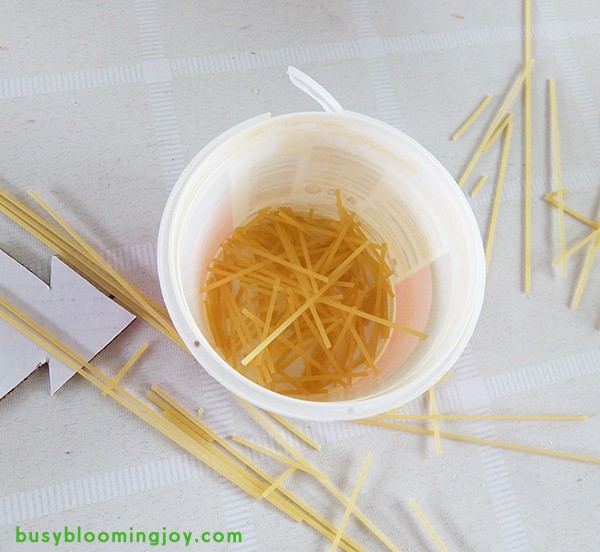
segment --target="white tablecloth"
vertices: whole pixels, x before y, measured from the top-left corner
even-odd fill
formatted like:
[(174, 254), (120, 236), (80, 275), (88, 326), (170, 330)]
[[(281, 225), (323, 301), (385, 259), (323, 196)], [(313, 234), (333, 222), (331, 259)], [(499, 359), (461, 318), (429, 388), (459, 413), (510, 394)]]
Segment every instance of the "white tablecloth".
[[(0, 186), (23, 199), (29, 187), (46, 199), (132, 282), (160, 301), (155, 252), (160, 215), (179, 172), (203, 145), (234, 124), (268, 111), (274, 114), (317, 109), (316, 104), (290, 84), (285, 74), (288, 63), (303, 69), (330, 90), (344, 107), (387, 121), (422, 143), (457, 177), (483, 132), (483, 119), (456, 143), (448, 138), (486, 94), (504, 95), (523, 65), (522, 2), (515, 0), (501, 2), (364, 0), (319, 2), (110, 0), (38, 2), (6, 0), (0, 4)], [(567, 203), (597, 221), (600, 174), (600, 6), (597, 1), (538, 0), (533, 2), (533, 257), (531, 294), (522, 293), (522, 124), (516, 125), (482, 316), (471, 343), (438, 393), (441, 411), (509, 414), (586, 413), (591, 419), (581, 423), (446, 423), (451, 431), (600, 457), (600, 267), (595, 264), (579, 309), (568, 308), (583, 257), (572, 259), (567, 280), (549, 265), (558, 253), (557, 214), (542, 198), (551, 188), (546, 78), (557, 78), (564, 186), (572, 190)], [(242, 531), (243, 544), (204, 545), (206, 550), (324, 550), (328, 543), (305, 524), (296, 524), (269, 505), (246, 496), (76, 376), (52, 398), (45, 369), (40, 369), (0, 402), (0, 550), (50, 550), (51, 544), (15, 544), (15, 526), (27, 531), (59, 531), (66, 525), (92, 531)], [(595, 465), (446, 441), (438, 458), (431, 438), (342, 423), (298, 423), (323, 446), (322, 452), (307, 453), (349, 496), (368, 450), (375, 456), (357, 503), (402, 550), (437, 550), (407, 501), (414, 496), (449, 551), (595, 551), (600, 549), (600, 470)], [(186, 354), (138, 320), (95, 360), (108, 371), (115, 372), (144, 340), (151, 344), (148, 354), (126, 377), (123, 384), (141, 395), (151, 383), (161, 384), (190, 409), (205, 408), (205, 421), (222, 434), (246, 437), (278, 450), (241, 407)], [(0, 247), (48, 282), (50, 252), (3, 216), (0, 221)], [(311, 500), (337, 524), (344, 510), (305, 478), (294, 475), (289, 487)], [(485, 236), (493, 197), (492, 184), (471, 203)], [(382, 549), (353, 519), (348, 529), (367, 550)], [(568, 218), (566, 229), (571, 246), (586, 233), (584, 225)], [(494, 152), (477, 167), (493, 181), (500, 155)], [(111, 545), (71, 545), (73, 550), (107, 550)], [(427, 402), (418, 399), (406, 412), (427, 412)], [(115, 550), (148, 550), (149, 545), (112, 545)], [(273, 475), (283, 473), (284, 467), (264, 462)]]

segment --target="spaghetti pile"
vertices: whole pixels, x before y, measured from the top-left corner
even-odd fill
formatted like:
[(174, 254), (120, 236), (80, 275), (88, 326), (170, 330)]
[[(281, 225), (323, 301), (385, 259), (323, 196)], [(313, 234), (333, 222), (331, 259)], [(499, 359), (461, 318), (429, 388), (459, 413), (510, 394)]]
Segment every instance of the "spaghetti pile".
[(355, 214), (344, 209), (338, 192), (337, 203), (338, 219), (298, 213), (287, 207), (263, 210), (226, 240), (209, 268), (204, 293), (205, 312), (215, 347), (227, 362), (246, 377), (276, 392), (305, 399), (322, 400), (333, 390), (351, 386), (358, 379), (377, 373), (376, 361), (390, 335), (391, 327), (422, 337), (426, 334), (399, 326), (391, 321), (394, 294), (390, 279), (393, 271), (386, 261), (386, 245), (371, 243), (362, 230)]

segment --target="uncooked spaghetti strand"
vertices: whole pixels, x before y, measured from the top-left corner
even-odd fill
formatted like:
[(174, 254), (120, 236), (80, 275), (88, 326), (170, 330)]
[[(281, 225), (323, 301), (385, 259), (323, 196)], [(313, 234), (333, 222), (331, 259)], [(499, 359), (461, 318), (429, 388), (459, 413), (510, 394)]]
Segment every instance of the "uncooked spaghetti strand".
[(441, 384), (454, 375), (454, 371), (452, 370), (450, 370), (447, 372), (439, 379), (435, 385), (439, 385)]
[(436, 455), (441, 455), (441, 443), (439, 427), (439, 420), (436, 419), (437, 413), (437, 404), (434, 387), (431, 387), (428, 391), (429, 400), (432, 418), (433, 424), (434, 437), (435, 441)]
[[(377, 538), (392, 552), (400, 552), (399, 548), (391, 542), (389, 538), (384, 535), (375, 525), (372, 521), (368, 518), (354, 505), (352, 508), (352, 512), (357, 519)], [(327, 477), (319, 479), (319, 482), (337, 499), (345, 506), (348, 507), (349, 503), (349, 499), (345, 497), (343, 493), (339, 491)]]
[[(151, 390), (171, 408), (176, 412), (177, 412), (198, 428), (211, 439), (215, 441), (229, 453), (242, 462), (247, 462), (247, 460), (238, 450), (212, 430), (193, 416), (184, 408), (171, 397), (156, 385), (151, 386)], [(307, 464), (302, 469), (309, 472), (316, 471)], [(315, 472), (315, 476), (319, 475), (319, 473)]]
[(441, 540), (424, 514), (416, 502), (412, 497), (409, 502), (428, 531), (442, 552), (447, 552), (447, 550), (443, 544)]
[(160, 418), (156, 418), (155, 413), (140, 401), (134, 397), (121, 386), (113, 382), (110, 378), (77, 354), (7, 301), (0, 297), (0, 317), (20, 331), (47, 351), (53, 356), (68, 366), (102, 391), (106, 391), (106, 393), (129, 409), (135, 408), (138, 415), (149, 416), (154, 419), (154, 424), (162, 423)]
[(510, 121), (514, 118), (514, 115), (511, 111), (505, 118), (498, 126), (486, 143), (483, 150), (484, 153), (488, 151), (489, 149), (502, 133)]
[[(2, 297), (0, 295), (0, 316), (7, 322), (24, 333), (45, 349), (53, 354), (57, 352), (63, 353), (63, 357), (70, 359), (71, 363), (75, 363), (78, 368), (73, 370), (80, 373), (83, 371), (83, 366), (87, 366), (88, 362), (65, 347), (55, 338), (46, 331), (34, 321)], [(93, 376), (99, 381), (98, 385), (107, 390), (108, 395), (111, 391), (110, 384), (112, 379), (91, 367)], [(26, 334), (25, 330), (29, 330)], [(70, 365), (66, 361), (65, 364)]]
[(534, 62), (533, 58), (526, 66), (509, 92), (505, 100), (501, 106), (484, 137), (464, 171), (458, 182), (461, 187), (464, 186), (467, 179), (483, 152), (485, 146), (488, 140), (502, 119), (505, 115), (508, 108), (512, 103), (517, 93), (520, 89), (530, 70)]
[(293, 467), (290, 467), (264, 491), (263, 490), (262, 497), (264, 498), (268, 497), (272, 492), (278, 488), (292, 475), (296, 472), (297, 468)]
[(525, 293), (529, 293), (531, 289), (531, 248), (532, 244), (531, 235), (531, 192), (532, 156), (532, 91), (531, 66), (532, 62), (531, 53), (531, 0), (525, 0), (525, 40), (524, 59), (527, 70), (524, 86), (525, 103), (524, 108), (524, 150), (525, 156), (524, 169), (525, 173), (524, 192), (524, 276), (523, 284)]
[[(65, 261), (70, 261), (74, 259), (80, 262), (79, 266), (83, 266), (87, 267), (89, 263), (89, 258), (84, 255), (78, 245), (71, 237), (64, 234), (28, 207), (16, 199), (0, 189), (0, 206), (6, 215), (49, 247)], [(96, 270), (95, 266), (90, 270)], [(95, 274), (100, 277), (99, 273)]]
[(489, 102), (493, 97), (493, 95), (487, 95), (484, 99), (478, 106), (475, 110), (461, 126), (455, 132), (450, 139), (453, 141), (457, 140), (475, 121), (483, 111)]
[(586, 258), (579, 277), (575, 293), (571, 303), (571, 308), (577, 308), (581, 299), (593, 261), (597, 252), (600, 247), (600, 237), (596, 237), (594, 244), (586, 254)]
[(488, 177), (487, 175), (482, 175), (480, 179), (475, 186), (471, 192), (471, 197), (476, 197), (482, 188), (486, 181), (487, 181)]
[(259, 262), (251, 265), (239, 271), (230, 274), (230, 275), (209, 284), (200, 289), (203, 292), (209, 291), (215, 288), (233, 281), (241, 277), (265, 267), (273, 262), (268, 259)]
[(328, 283), (328, 277), (313, 271), (309, 270), (302, 266), (295, 264), (256, 246), (244, 243), (241, 243), (240, 246), (256, 255), (261, 256), (275, 263), (280, 264), (291, 270), (303, 273), (318, 280)]
[(0, 317), (20, 331), (59, 360), (79, 374), (102, 391), (123, 404), (127, 403), (134, 406), (138, 411), (148, 416), (156, 415), (149, 407), (133, 396), (90, 363), (67, 346), (18, 309), (0, 296)]
[(321, 477), (322, 473), (308, 465), (292, 459), (286, 456), (279, 454), (264, 447), (262, 447), (252, 442), (242, 438), (235, 436), (232, 437), (232, 441), (251, 449), (264, 455), (272, 458), (291, 467), (294, 467), (303, 471), (316, 477)]
[(512, 123), (509, 123), (506, 128), (502, 153), (501, 163), (497, 181), (497, 185), (496, 192), (493, 204), (491, 219), (485, 251), (486, 261), (486, 266), (489, 267), (494, 239), (498, 215), (504, 180), (505, 171), (507, 165), (512, 133)]
[(567, 275), (567, 261), (564, 257), (566, 250), (566, 245), (564, 219), (564, 214), (565, 210), (564, 205), (560, 148), (558, 118), (555, 83), (554, 79), (549, 79), (548, 81), (550, 100), (552, 133), (554, 150), (553, 148), (556, 175), (557, 195), (559, 230), (560, 252), (563, 257), (561, 264), (563, 277)]
[[(106, 391), (107, 394), (140, 416), (154, 416), (155, 413), (137, 399), (125, 391), (120, 385), (116, 384), (110, 387), (111, 379), (61, 343), (53, 336), (38, 326), (24, 315), (17, 310), (18, 315), (13, 314), (1, 297), (0, 302), (4, 308), (0, 309), (0, 317), (10, 324), (63, 363), (68, 366), (102, 391)], [(155, 420), (154, 424), (161, 422)]]
[[(283, 494), (281, 495), (274, 493), (265, 498), (270, 502), (295, 520), (298, 521), (304, 520), (312, 527), (329, 539), (333, 539), (335, 534), (333, 525), (288, 491), (281, 489), (277, 489)], [(255, 497), (256, 491), (252, 490), (257, 488), (264, 489), (264, 485), (251, 473), (243, 474), (242, 480), (233, 473), (229, 472), (223, 468), (223, 462), (228, 458), (221, 455), (216, 457), (212, 465), (208, 463), (209, 466), (213, 468), (235, 484)], [(248, 460), (244, 458), (244, 462), (250, 470), (269, 483), (273, 484), (273, 479)], [(355, 552), (363, 549), (356, 544), (345, 537), (343, 548), (349, 552)], [(247, 479), (255, 486), (252, 488), (248, 488)], [(293, 512), (296, 508), (300, 512)], [(213, 456), (216, 452), (217, 451), (213, 451)]]
[(588, 416), (582, 415), (473, 415), (451, 414), (438, 414), (434, 415), (428, 414), (396, 414), (391, 413), (374, 416), (366, 420), (392, 420), (415, 421), (429, 421), (433, 420), (444, 421), (512, 421), (516, 422), (525, 421), (531, 422), (542, 421), (584, 421), (588, 419)]
[[(600, 222), (591, 219), (582, 215), (576, 211), (566, 205), (563, 205), (563, 209), (565, 213), (582, 222), (588, 226), (592, 228), (596, 229), (600, 228)], [(554, 191), (555, 192), (550, 192), (543, 198), (549, 203), (556, 207), (559, 207), (559, 203), (558, 203), (555, 198), (558, 192)], [(563, 189), (563, 193), (566, 193), (570, 190)]]
[(372, 459), (372, 453), (369, 453), (365, 461), (358, 479), (348, 503), (347, 507), (339, 527), (331, 548), (331, 552), (335, 552), (338, 546), (345, 529), (347, 523), (351, 514), (359, 492), (365, 479), (368, 468)]
[(301, 463), (311, 466), (310, 465), (307, 460), (291, 445), (276, 431), (258, 411), (257, 409), (245, 401), (238, 398), (238, 401), (267, 432), (286, 450)]
[(567, 258), (577, 251), (583, 247), (589, 242), (600, 237), (600, 227), (593, 231), (575, 245), (565, 252), (565, 254), (553, 261), (552, 264), (553, 267), (562, 262), (562, 260)]
[(269, 412), (268, 414), (295, 435), (317, 451), (321, 451), (321, 446), (309, 437), (283, 417), (277, 414)]
[[(600, 464), (600, 458), (591, 457), (558, 451), (544, 449), (528, 446), (480, 438), (445, 432), (440, 432), (440, 437), (451, 440), (502, 448), (546, 456), (572, 460), (588, 463), (596, 464)], [(356, 420), (352, 423), (374, 426), (411, 433), (434, 436), (434, 432), (431, 430), (409, 426), (401, 425), (379, 421)]]
[[(191, 425), (187, 420), (178, 413), (168, 407), (162, 410), (161, 415), (171, 422), (192, 439), (196, 443), (200, 445), (207, 451), (216, 457), (225, 466), (233, 473), (249, 481), (247, 464), (243, 462), (238, 462), (221, 450), (217, 448), (214, 442), (207, 440), (205, 435), (196, 427)], [(251, 495), (258, 500), (262, 499), (262, 492), (264, 487), (260, 485), (253, 485)], [(156, 397), (152, 397), (152, 402), (162, 402)]]
[(403, 326), (384, 318), (376, 316), (351, 306), (346, 305), (338, 301), (333, 301), (327, 298), (321, 298), (319, 302), (324, 304), (366, 319), (379, 324), (390, 327), (415, 336), (425, 340), (428, 336), (426, 333)]
[[(143, 343), (116, 375), (111, 381), (108, 387), (112, 387), (115, 384), (119, 383), (120, 381), (129, 370), (139, 359), (148, 347), (148, 343)], [(108, 392), (103, 391), (101, 396), (105, 396)]]

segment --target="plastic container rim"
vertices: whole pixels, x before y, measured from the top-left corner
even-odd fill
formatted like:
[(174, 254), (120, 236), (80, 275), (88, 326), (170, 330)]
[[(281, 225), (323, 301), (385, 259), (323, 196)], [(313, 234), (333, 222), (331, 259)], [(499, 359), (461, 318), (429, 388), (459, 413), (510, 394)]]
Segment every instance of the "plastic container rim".
[[(397, 129), (381, 121), (359, 113), (344, 111), (340, 113), (308, 112), (291, 113), (271, 118), (268, 113), (245, 121), (229, 129), (208, 143), (190, 162), (179, 177), (168, 198), (161, 221), (158, 238), (157, 259), (160, 286), (167, 309), (175, 327), (188, 349), (206, 371), (235, 395), (265, 410), (295, 418), (318, 421), (327, 421), (360, 419), (380, 414), (403, 405), (415, 399), (436, 383), (456, 362), (473, 334), (483, 303), (486, 276), (484, 251), (479, 228), (473, 213), (461, 189), (447, 170), (425, 147)], [(174, 256), (176, 252), (176, 216), (181, 209), (180, 199), (191, 176), (202, 162), (218, 148), (241, 132), (271, 121), (303, 117), (320, 118), (324, 121), (338, 119), (352, 119), (367, 123), (394, 134), (417, 149), (426, 159), (436, 166), (454, 188), (455, 195), (462, 208), (471, 238), (468, 248), (472, 253), (477, 274), (473, 274), (475, 286), (471, 293), (472, 305), (470, 317), (460, 337), (446, 355), (438, 359), (434, 368), (397, 389), (366, 398), (343, 401), (322, 402), (291, 398), (266, 389), (246, 378), (226, 363), (212, 347), (198, 329), (190, 327), (185, 310), (183, 298), (177, 288), (177, 276), (174, 272)]]

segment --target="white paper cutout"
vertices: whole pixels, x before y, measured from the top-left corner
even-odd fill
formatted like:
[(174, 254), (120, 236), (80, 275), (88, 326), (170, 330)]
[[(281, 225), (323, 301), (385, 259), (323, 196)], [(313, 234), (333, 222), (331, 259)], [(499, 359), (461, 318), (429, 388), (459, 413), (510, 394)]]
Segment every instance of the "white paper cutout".
[[(0, 249), (0, 295), (86, 360), (90, 360), (135, 319), (133, 315), (115, 303), (56, 257), (52, 257), (50, 287), (7, 254)], [(52, 395), (75, 374), (73, 370), (50, 355), (42, 348), (4, 321), (0, 319), (0, 398), (7, 394), (42, 364), (48, 361)]]

